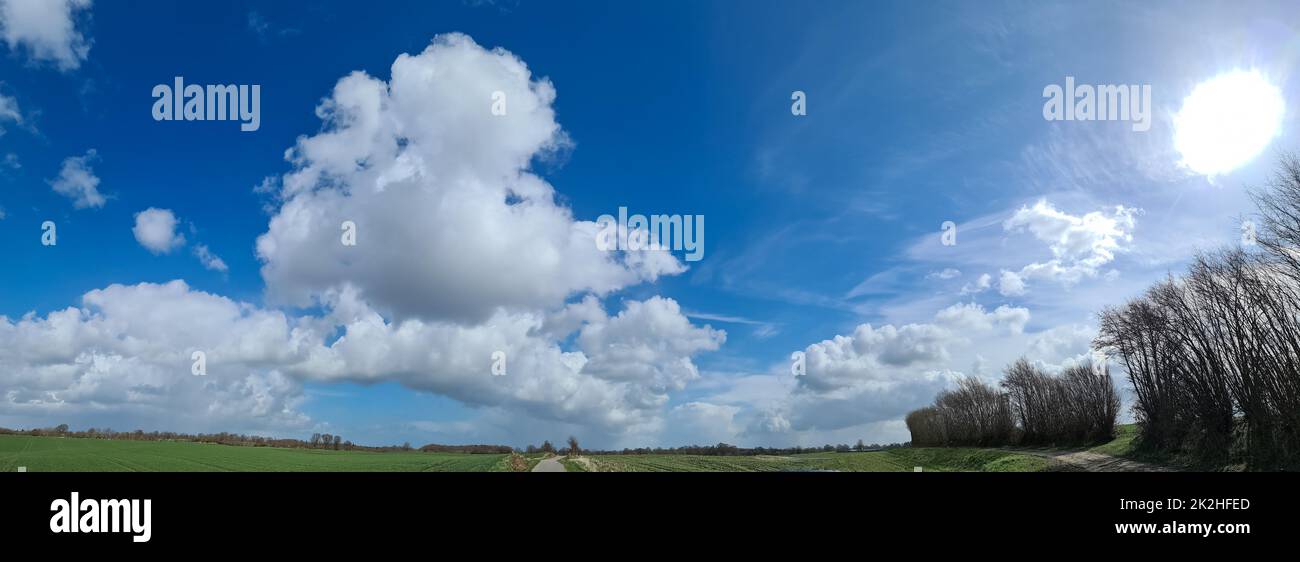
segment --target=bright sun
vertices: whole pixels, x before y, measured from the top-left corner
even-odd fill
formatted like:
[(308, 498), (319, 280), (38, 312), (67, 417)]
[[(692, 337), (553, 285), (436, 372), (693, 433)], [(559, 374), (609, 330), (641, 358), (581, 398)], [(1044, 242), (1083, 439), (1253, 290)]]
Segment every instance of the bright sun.
[(1216, 76), (1197, 85), (1184, 100), (1181, 109), (1174, 119), (1176, 148), (1182, 154), (1182, 163), (1196, 173), (1211, 177), (1227, 173), (1249, 162), (1265, 148), (1280, 131), (1285, 105), (1281, 92), (1258, 72), (1238, 70)]

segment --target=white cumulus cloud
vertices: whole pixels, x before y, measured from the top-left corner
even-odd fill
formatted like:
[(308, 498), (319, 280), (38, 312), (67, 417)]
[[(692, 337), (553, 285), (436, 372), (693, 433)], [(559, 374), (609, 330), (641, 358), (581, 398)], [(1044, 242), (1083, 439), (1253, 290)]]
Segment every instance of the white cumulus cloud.
[(998, 288), (999, 286), (999, 293), (1004, 296), (1019, 296), (1025, 294), (1025, 285), (1023, 280), (1019, 274), (1011, 271), (1003, 270), (1000, 274)]
[(953, 305), (938, 312), (932, 322), (897, 326), (889, 324), (878, 327), (867, 324), (859, 325), (851, 335), (840, 335), (805, 348), (806, 374), (798, 378), (798, 384), (782, 403), (753, 418), (749, 430), (754, 433), (769, 433), (782, 428), (795, 431), (815, 429), (829, 430), (899, 418), (909, 410), (929, 401), (960, 373), (950, 370), (954, 350), (971, 347), (974, 341), (1020, 334), (1029, 318), (1028, 309), (1003, 306), (990, 312), (974, 303)]
[[(110, 410), (139, 419), (225, 420), (248, 414), (250, 424), (208, 425), (222, 430), (247, 426), (299, 428), (312, 422), (299, 412), (305, 383), (397, 383), (414, 390), (440, 394), (475, 408), (497, 428), (578, 427), (596, 443), (661, 432), (667, 418), (688, 414), (669, 407), (670, 397), (701, 377), (694, 359), (723, 345), (726, 332), (691, 322), (675, 300), (657, 296), (623, 300), (608, 312), (602, 298), (618, 290), (685, 269), (674, 257), (610, 253), (596, 248), (596, 223), (576, 219), (547, 182), (529, 170), (532, 162), (569, 143), (554, 116), (555, 89), (507, 51), (484, 49), (462, 34), (438, 36), (423, 53), (397, 56), (387, 82), (358, 72), (342, 78), (317, 110), (325, 125), (318, 134), (300, 137), (287, 155), (293, 169), (264, 183), (261, 192), (273, 194), (270, 223), (255, 245), (267, 291), (267, 305), (257, 306), (191, 290), (184, 282), (110, 287), (85, 294), (82, 306), (0, 324), (0, 389), (11, 389), (0, 413)], [(137, 214), (135, 236), (150, 251), (165, 253), (185, 244), (172, 211), (152, 208)], [(55, 189), (103, 203), (86, 162), (73, 160)], [(194, 253), (207, 268), (225, 272), (227, 265), (204, 244), (195, 244)], [(209, 377), (190, 376), (190, 353), (207, 351)], [(494, 91), (506, 92), (507, 115), (492, 115)], [(356, 224), (356, 245), (341, 243), (343, 222)], [(727, 410), (699, 406), (694, 416), (723, 416)], [(503, 353), (507, 372), (495, 377), (492, 366)], [(284, 312), (272, 307), (310, 305), (309, 312)]]
[(184, 245), (186, 241), (184, 235), (177, 232), (178, 220), (171, 210), (152, 207), (135, 214), (135, 222), (132, 232), (138, 243), (155, 255), (165, 254)]
[[(638, 255), (624, 261), (595, 247), (596, 223), (576, 220), (569, 209), (558, 204), (554, 188), (529, 170), (530, 162), (568, 143), (554, 116), (555, 89), (547, 79), (534, 79), (525, 63), (504, 49), (487, 50), (463, 34), (438, 36), (422, 53), (397, 57), (388, 82), (357, 71), (340, 80), (317, 111), (327, 126), (317, 135), (301, 137), (288, 155), (295, 169), (279, 179), (279, 207), (256, 246), (268, 292), (275, 301), (305, 306), (346, 281), (381, 312), (397, 316), (482, 322), (500, 307), (521, 310), (555, 307), (574, 293), (605, 294), (625, 286), (682, 270)], [(357, 245), (340, 245), (340, 225), (347, 220), (356, 225)], [(492, 114), (493, 92), (505, 93), (506, 115)]]
[(106, 202), (106, 198), (98, 192), (100, 180), (95, 174), (91, 165), (98, 157), (97, 152), (92, 149), (87, 151), (85, 155), (69, 157), (64, 159), (58, 176), (48, 182), (54, 191), (73, 200), (74, 207), (79, 209), (84, 208), (102, 207)]
[[(86, 293), (80, 305), (39, 316), (32, 312), (15, 321), (0, 316), (0, 416), (26, 417), (115, 415), (125, 423), (205, 429), (220, 428), (302, 429), (312, 423), (301, 411), (303, 381), (397, 382), (413, 389), (438, 393), (470, 405), (508, 411), (517, 425), (539, 420), (578, 424), (598, 436), (662, 427), (668, 395), (699, 374), (691, 356), (722, 344), (724, 333), (691, 325), (671, 299), (630, 300), (619, 314), (610, 317), (601, 309), (558, 333), (560, 340), (546, 334), (547, 314), (499, 312), (484, 324), (471, 326), (411, 319), (389, 322), (347, 290), (329, 296), (327, 315), (296, 317), (192, 289), (181, 280), (163, 284), (114, 285)], [(193, 376), (191, 368), (195, 351), (206, 354), (207, 376)], [(495, 352), (505, 353), (506, 374), (494, 377), (491, 369)], [(559, 342), (577, 331), (578, 348), (566, 351)]]
[[(293, 366), (290, 371), (303, 378), (330, 381), (348, 380), (358, 382), (396, 381), (409, 387), (445, 395), (472, 405), (504, 407), (525, 417), (582, 424), (594, 430), (615, 433), (658, 423), (669, 394), (699, 375), (691, 356), (718, 347), (726, 337), (722, 332), (691, 325), (673, 300), (656, 297), (646, 301), (628, 301), (624, 310), (611, 318), (593, 301), (575, 305), (584, 310), (577, 314), (569, 307), (551, 314), (498, 311), (485, 323), (472, 325), (417, 319), (387, 320), (358, 298), (356, 289), (348, 288), (325, 298), (332, 313), (321, 332), (340, 329), (342, 335), (330, 345), (315, 348), (306, 362)], [(491, 376), (493, 353), (505, 353), (506, 375)], [(558, 343), (577, 331), (577, 349), (567, 351)]]
[[(181, 281), (164, 284), (115, 285), (85, 293), (80, 307), (70, 307), (40, 316), (30, 313), (15, 321), (0, 315), (0, 416), (39, 419), (85, 420), (89, 424), (103, 424), (108, 418), (137, 427), (183, 430), (278, 431), (305, 427), (309, 419), (296, 409), (302, 398), (301, 385), (275, 368), (302, 356), (306, 337), (281, 313), (263, 310), (216, 295), (194, 291)], [(206, 376), (192, 375), (193, 355), (197, 350), (206, 354)]]
[(1005, 231), (1012, 232), (1027, 232), (1048, 245), (1053, 257), (1049, 261), (1031, 263), (1015, 273), (1016, 278), (1010, 278), (1004, 273), (999, 285), (1004, 294), (1018, 294), (1024, 291), (1023, 280), (1049, 280), (1068, 287), (1086, 278), (1097, 277), (1102, 268), (1114, 260), (1118, 252), (1125, 251), (1133, 238), (1132, 234), (1136, 223), (1137, 210), (1120, 206), (1101, 211), (1094, 211), (1078, 216), (1059, 210), (1045, 200), (1039, 200), (1032, 206), (1023, 206), (1002, 224)]
[(87, 57), (91, 42), (78, 27), (78, 17), (89, 11), (91, 0), (0, 0), (0, 35), (11, 51), (25, 52), (32, 61), (52, 62), (62, 71), (75, 70)]

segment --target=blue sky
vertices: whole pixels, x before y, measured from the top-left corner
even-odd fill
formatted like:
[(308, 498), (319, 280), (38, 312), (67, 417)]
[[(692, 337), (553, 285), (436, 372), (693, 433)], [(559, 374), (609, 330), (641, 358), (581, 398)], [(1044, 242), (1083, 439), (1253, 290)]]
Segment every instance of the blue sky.
[[(1096, 314), (1178, 268), (1197, 250), (1237, 243), (1251, 209), (1245, 188), (1263, 185), (1280, 151), (1293, 149), (1300, 35), (1283, 3), (1047, 3), (529, 2), (227, 3), (214, 8), (172, 3), (45, 2), (0, 0), (0, 253), (0, 426), (57, 425), (305, 435), (326, 430), (363, 443), (496, 442), (518, 445), (575, 434), (596, 446), (672, 445), (724, 441), (746, 445), (906, 440), (900, 417), (963, 375), (997, 379), (1004, 365), (1022, 354), (1051, 368), (1087, 358)], [(1286, 103), (1260, 154), (1213, 178), (1194, 172), (1175, 147), (1179, 113), (1198, 84), (1236, 70), (1260, 76)], [(600, 215), (636, 212), (705, 216), (705, 259), (648, 262), (574, 243)], [(1068, 76), (1086, 84), (1151, 84), (1152, 127), (1138, 134), (1125, 122), (1045, 121), (1043, 88)], [(192, 84), (259, 84), (261, 128), (243, 133), (234, 122), (154, 121), (150, 91), (177, 76)], [(102, 203), (83, 205), (54, 186), (77, 170), (93, 175)], [(357, 247), (338, 246), (340, 219), (359, 221)], [(487, 91), (507, 92), (511, 111), (494, 122)], [(507, 375), (491, 376), (489, 354), (500, 347), (509, 359)], [(191, 375), (193, 350), (209, 351), (208, 375)], [(957, 224), (957, 245), (941, 244), (940, 224)], [(807, 115), (791, 114), (791, 92), (807, 95)], [(41, 245), (43, 221), (57, 226), (57, 245)], [(804, 377), (790, 373), (794, 351), (808, 358)], [(224, 269), (195, 256), (200, 246), (221, 259)]]

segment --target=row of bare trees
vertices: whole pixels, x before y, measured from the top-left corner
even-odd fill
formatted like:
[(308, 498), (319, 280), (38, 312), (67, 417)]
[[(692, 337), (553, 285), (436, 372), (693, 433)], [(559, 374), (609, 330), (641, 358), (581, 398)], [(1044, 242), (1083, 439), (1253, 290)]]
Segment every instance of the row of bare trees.
[(1120, 403), (1109, 374), (1103, 370), (1096, 374), (1089, 364), (1069, 366), (1058, 375), (1052, 375), (1022, 358), (1008, 367), (1000, 389), (974, 378), (961, 379), (956, 388), (940, 392), (933, 405), (910, 412), (905, 420), (915, 446), (997, 446), (1011, 444), (1080, 444), (1102, 441), (1112, 437)]
[(999, 446), (1011, 443), (1015, 429), (1008, 395), (976, 378), (965, 378), (960, 380), (956, 388), (940, 392), (931, 406), (910, 412), (905, 421), (911, 433), (913, 446)]
[(1078, 444), (1104, 441), (1113, 437), (1120, 406), (1120, 400), (1108, 371), (1103, 367), (1095, 371), (1090, 363), (1069, 365), (1058, 375), (1052, 375), (1022, 358), (1009, 366), (1000, 386), (1006, 391), (1019, 431), (1017, 442), (1024, 444)]
[(1260, 214), (1254, 241), (1246, 237), (1244, 247), (1200, 254), (1182, 276), (1172, 277), (1149, 288), (1142, 296), (1103, 312), (1096, 346), (1117, 359), (1127, 371), (1135, 393), (1134, 414), (1140, 426), (1139, 446), (1150, 450), (1190, 455), (1206, 465), (1243, 463), (1250, 469), (1300, 468), (1300, 164), (1295, 157), (1286, 157), (1268, 189), (1253, 193)]

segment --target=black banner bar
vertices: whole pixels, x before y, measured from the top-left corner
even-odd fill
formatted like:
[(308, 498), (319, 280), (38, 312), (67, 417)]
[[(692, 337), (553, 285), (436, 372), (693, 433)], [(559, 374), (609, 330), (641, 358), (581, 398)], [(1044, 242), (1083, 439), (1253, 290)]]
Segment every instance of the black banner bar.
[[(717, 536), (763, 548), (795, 548), (842, 541), (923, 542), (933, 547), (956, 546), (967, 541), (1032, 540), (1074, 545), (1144, 546), (1193, 551), (1279, 542), (1294, 535), (1295, 478), (1285, 474), (1003, 473), (587, 474), (542, 477), (536, 474), (252, 473), (70, 474), (0, 473), (4, 499), (0, 525), (12, 545), (164, 552), (198, 543), (232, 551), (262, 539), (294, 548), (330, 548), (329, 538), (355, 544), (450, 543), (509, 540), (552, 546), (567, 540), (623, 541), (655, 549), (683, 540)], [(80, 503), (103, 510), (104, 500), (150, 500), (148, 542), (136, 542), (137, 532), (51, 531), (64, 501), (70, 504), (73, 492)]]

